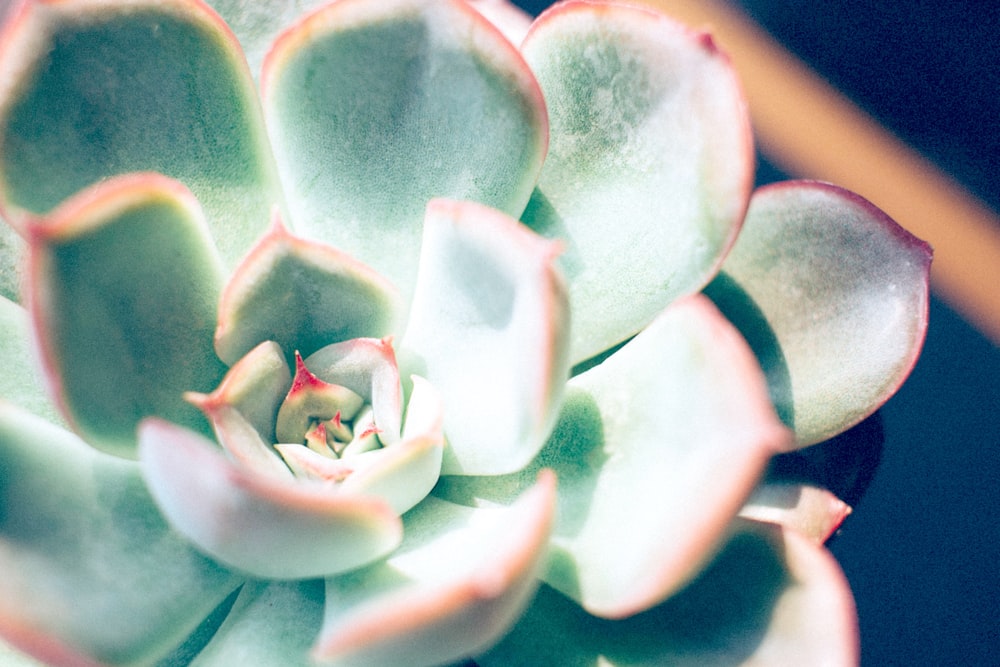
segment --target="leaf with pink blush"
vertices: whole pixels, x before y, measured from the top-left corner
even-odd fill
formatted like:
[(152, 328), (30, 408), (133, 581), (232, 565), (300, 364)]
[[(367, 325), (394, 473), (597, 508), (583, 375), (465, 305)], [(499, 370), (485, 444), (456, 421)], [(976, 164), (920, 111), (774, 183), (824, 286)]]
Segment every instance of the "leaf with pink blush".
[(826, 550), (794, 532), (765, 524), (741, 520), (718, 554), (695, 580), (669, 600), (645, 612), (617, 622), (591, 616), (557, 592), (544, 586), (525, 616), (496, 648), (475, 660), (482, 667), (535, 664), (628, 666), (636, 667), (724, 665), (735, 664), (772, 665), (857, 665), (859, 658), (856, 609), (847, 582), (835, 560)]
[(563, 283), (554, 265), (559, 245), (537, 236), (503, 213), (475, 203), (434, 200), (428, 205), (417, 286), (400, 356), (404, 368), (426, 378), (441, 395), (445, 406), (445, 435), (448, 441), (443, 474), (501, 474), (519, 469), (531, 460), (547, 438), (556, 416), (568, 370), (567, 348), (569, 316)]
[(95, 451), (73, 434), (10, 405), (0, 403), (0, 468), (3, 472), (0, 517), (0, 634), (9, 642), (47, 662), (64, 665), (149, 664), (171, 651), (240, 583), (241, 578), (195, 551), (164, 522), (144, 485), (137, 464)]
[(42, 360), (55, 399), (68, 420), (92, 445), (128, 457), (134, 457), (136, 426), (143, 417), (155, 415), (208, 433), (208, 424), (198, 410), (183, 399), (184, 391), (210, 391), (226, 371), (212, 347), (217, 301), (222, 282), (222, 268), (197, 201), (182, 184), (154, 173), (128, 175), (105, 181), (75, 196), (47, 217), (29, 223), (29, 308)]
[(383, 562), (355, 572), (327, 579), (325, 621), (311, 656), (320, 664), (341, 667), (375, 665), (409, 667), (443, 664), (461, 659), (484, 649), (505, 633), (523, 611), (537, 587), (537, 572), (542, 565), (554, 510), (555, 478), (548, 472), (508, 508), (473, 508), (460, 506), (430, 497), (405, 516), (406, 538), (400, 548)]
[(545, 154), (547, 131), (545, 106), (536, 82), (517, 50), (483, 17), (461, 0), (384, 0), (380, 2), (341, 0), (309, 15), (280, 36), (266, 59), (261, 85), (268, 127), (295, 228), (306, 236), (332, 244), (385, 274), (408, 300), (417, 268), (425, 203), (435, 197), (475, 200), (517, 216), (525, 208)]
[(568, 2), (556, 4), (537, 19), (521, 48), (544, 93), (550, 120), (550, 146), (537, 188), (522, 219), (540, 234), (566, 242), (560, 265), (567, 278), (573, 315), (571, 360), (575, 364), (613, 347), (641, 329), (675, 298), (698, 291), (710, 280), (739, 230), (753, 183), (753, 149), (747, 112), (739, 83), (729, 61), (707, 34), (693, 31), (650, 9), (610, 3)]
[(22, 232), (29, 216), (47, 213), (80, 190), (113, 176), (140, 171), (156, 171), (182, 181), (193, 191), (206, 211), (206, 218), (226, 264), (232, 266), (267, 225), (270, 208), (283, 202), (254, 86), (236, 39), (218, 16), (202, 3), (177, 0), (137, 0), (126, 3), (94, 2), (25, 2), (12, 15), (0, 42), (0, 156), (0, 211)]
[(398, 516), (381, 500), (341, 494), (324, 486), (279, 479), (242, 468), (227, 459), (215, 444), (195, 433), (161, 420), (149, 419), (140, 426), (140, 457), (144, 478), (159, 507), (175, 529), (208, 554), (234, 568), (262, 578), (289, 579), (318, 577), (355, 568), (384, 556), (398, 546), (402, 528)]
[(928, 245), (912, 236), (870, 203), (852, 193), (828, 184), (812, 182), (787, 182), (764, 187), (755, 193), (740, 237), (722, 267), (722, 273), (708, 289), (708, 293), (749, 340), (768, 376), (772, 399), (785, 422), (793, 428), (801, 447), (831, 438), (862, 420), (886, 401), (908, 375), (919, 354), (926, 333), (931, 252)]
[(220, 358), (231, 365), (259, 344), (268, 340), (276, 342), (290, 359), (296, 350), (306, 357), (325, 345), (360, 337), (380, 337), (394, 332), (401, 308), (397, 291), (383, 278), (368, 267), (337, 249), (294, 236), (276, 219), (271, 228), (239, 265), (227, 284), (219, 308), (219, 323), (215, 335), (215, 346)]
[(559, 505), (545, 581), (580, 603), (590, 613), (611, 618), (623, 618), (659, 604), (693, 578), (722, 542), (734, 517), (759, 480), (770, 457), (789, 444), (789, 435), (770, 406), (765, 380), (748, 346), (705, 297), (693, 296), (674, 303), (646, 329), (598, 365), (571, 379), (558, 423), (550, 439), (531, 465), (519, 474), (495, 478), (444, 477), (436, 493), (460, 503), (505, 502), (541, 467), (553, 468), (559, 478)]
[(319, 379), (343, 386), (358, 394), (367, 403), (371, 404), (379, 437), (387, 445), (399, 440), (402, 425), (403, 403), (402, 390), (397, 362), (391, 339), (359, 338), (323, 347), (304, 361), (306, 367)]

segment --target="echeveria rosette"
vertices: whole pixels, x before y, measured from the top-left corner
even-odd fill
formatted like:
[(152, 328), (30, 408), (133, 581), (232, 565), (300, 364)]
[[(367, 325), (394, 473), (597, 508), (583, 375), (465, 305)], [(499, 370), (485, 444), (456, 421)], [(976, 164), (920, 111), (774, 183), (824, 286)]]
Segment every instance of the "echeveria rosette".
[[(519, 51), (470, 7), (481, 7), (518, 41), (529, 22), (503, 2), (344, 0), (293, 17), (283, 2), (214, 4), (236, 32), (196, 0), (29, 0), (18, 10), (0, 41), (0, 210), (27, 242), (26, 307), (3, 301), (5, 398), (20, 405), (0, 408), (0, 568), (0, 635), (51, 664), (261, 664), (436, 664), (474, 656), (483, 664), (571, 663), (649, 664), (721, 656), (774, 663), (819, 654), (847, 664), (857, 657), (850, 591), (822, 543), (847, 509), (821, 488), (758, 483), (770, 456), (832, 436), (874, 411), (902, 381), (917, 355), (926, 323), (928, 250), (867, 203), (829, 185), (793, 182), (751, 194), (752, 148), (743, 97), (727, 60), (709, 38), (646, 10), (606, 3), (566, 2), (535, 21)], [(45, 413), (45, 384), (77, 436), (24, 410)], [(41, 351), (45, 382), (24, 362), (32, 344)], [(3, 246), (9, 270), (21, 242)]]

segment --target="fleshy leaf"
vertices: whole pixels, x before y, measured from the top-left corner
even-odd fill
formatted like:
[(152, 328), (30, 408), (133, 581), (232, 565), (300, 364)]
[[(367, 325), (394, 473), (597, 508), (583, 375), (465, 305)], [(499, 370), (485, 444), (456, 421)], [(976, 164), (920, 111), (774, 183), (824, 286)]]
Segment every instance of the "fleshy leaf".
[(166, 653), (182, 641), (239, 582), (235, 575), (197, 553), (166, 526), (143, 484), (136, 464), (94, 451), (74, 435), (7, 404), (0, 404), (0, 470), (3, 478), (0, 499), (0, 634), (19, 648), (58, 665), (144, 664)]
[(25, 2), (0, 41), (0, 207), (11, 222), (22, 228), (27, 214), (46, 213), (80, 190), (110, 176), (139, 171), (158, 171), (186, 183), (201, 201), (223, 257), (233, 265), (267, 225), (271, 206), (282, 203), (255, 90), (236, 40), (221, 20), (202, 3), (173, 0), (137, 0), (127, 3), (93, 2)]
[(327, 580), (325, 624), (312, 654), (320, 664), (340, 667), (374, 665), (415, 667), (448, 663), (485, 649), (505, 633), (522, 612), (537, 587), (537, 573), (542, 564), (554, 510), (555, 477), (548, 472), (509, 508), (473, 509), (430, 497), (406, 515), (406, 539), (399, 549), (383, 563)]
[(539, 467), (551, 467), (559, 477), (559, 506), (545, 581), (577, 600), (592, 613), (617, 619), (653, 607), (690, 580), (712, 554), (765, 468), (768, 458), (787, 444), (789, 435), (772, 410), (762, 373), (746, 343), (703, 296), (692, 296), (675, 303), (648, 327), (602, 363), (570, 380), (560, 419), (548, 444), (526, 470), (516, 476), (486, 479), (446, 478), (439, 487), (441, 495), (459, 502), (475, 502), (475, 498), (503, 502)]
[(825, 440), (866, 418), (896, 391), (915, 363), (926, 333), (931, 249), (859, 196), (826, 183), (788, 182), (762, 188), (754, 195), (742, 234), (707, 293), (747, 337), (768, 375), (772, 401), (803, 447)]
[(752, 522), (742, 522), (721, 552), (697, 579), (668, 601), (649, 611), (619, 622), (592, 617), (555, 591), (544, 586), (519, 624), (492, 652), (475, 658), (480, 667), (516, 667), (547, 664), (575, 667), (598, 665), (636, 667), (726, 665), (854, 665), (858, 664), (857, 617), (849, 587), (835, 560), (828, 552), (791, 531)]
[(272, 341), (266, 341), (254, 348), (231, 367), (218, 387), (208, 395), (187, 394), (187, 399), (204, 411), (218, 431), (215, 415), (225, 405), (238, 411), (243, 417), (260, 435), (267, 442), (275, 442), (275, 417), (282, 401), (292, 385), (292, 374), (281, 347)]
[(324, 482), (336, 482), (338, 493), (381, 498), (398, 514), (403, 514), (427, 496), (439, 478), (444, 442), (442, 431), (443, 406), (434, 389), (422, 378), (414, 377), (414, 387), (408, 407), (407, 431), (404, 437), (390, 442), (385, 446), (352, 453), (349, 445), (339, 458), (332, 458), (300, 444), (278, 444), (274, 446), (297, 476)]
[(305, 365), (321, 380), (345, 386), (355, 392), (372, 405), (380, 439), (387, 444), (397, 441), (400, 436), (402, 412), (402, 391), (395, 353), (390, 339), (355, 339), (323, 347), (305, 360)]
[(797, 531), (818, 544), (823, 544), (841, 524), (851, 511), (851, 507), (828, 490), (809, 484), (782, 482), (768, 482), (758, 487), (740, 512), (740, 516), (754, 520), (778, 524)]
[(22, 295), (22, 263), (26, 250), (25, 241), (0, 217), (0, 296), (15, 302), (20, 302)]
[(73, 426), (94, 446), (127, 456), (134, 456), (136, 423), (145, 416), (157, 415), (207, 432), (207, 424), (198, 411), (182, 398), (185, 391), (205, 391), (215, 386), (224, 372), (211, 343), (222, 270), (197, 203), (183, 185), (155, 174), (135, 174), (112, 179), (78, 194), (47, 218), (30, 222), (29, 305), (45, 366), (57, 399)]
[(159, 419), (148, 419), (140, 425), (140, 454), (144, 477), (157, 504), (174, 527), (202, 550), (228, 565), (262, 578), (288, 579), (316, 577), (349, 570), (381, 557), (392, 550), (402, 538), (399, 518), (380, 500), (343, 495), (322, 485), (282, 480), (245, 470), (229, 461), (213, 443), (195, 433)]
[(418, 281), (409, 323), (403, 342), (401, 357), (441, 393), (445, 406), (445, 434), (448, 441), (443, 474), (497, 474), (511, 472), (527, 464), (543, 444), (554, 423), (568, 370), (567, 347), (569, 316), (563, 283), (554, 266), (558, 246), (531, 233), (511, 218), (477, 203), (434, 200), (428, 205)]
[(292, 472), (279, 455), (272, 447), (273, 441), (265, 440), (260, 431), (234, 406), (224, 403), (216, 403), (208, 400), (196, 402), (203, 410), (212, 423), (217, 439), (229, 458), (247, 470), (261, 475), (278, 477), (290, 481), (293, 477)]
[(455, 0), (384, 0), (380, 3), (343, 0), (310, 15), (280, 37), (266, 60), (262, 83), (265, 114), (296, 228), (307, 236), (329, 242), (388, 276), (406, 297), (410, 294), (417, 268), (422, 218), (427, 201), (436, 197), (477, 200), (516, 216), (520, 214), (529, 198), (545, 153), (547, 130), (544, 102), (536, 82), (518, 52), (489, 22), (463, 2)]
[(550, 149), (536, 191), (522, 219), (539, 233), (567, 241), (560, 265), (568, 279), (573, 316), (571, 358), (574, 364), (604, 351), (641, 329), (675, 298), (701, 289), (709, 280), (737, 234), (753, 182), (753, 152), (748, 118), (739, 84), (727, 58), (719, 52), (709, 36), (692, 31), (651, 10), (607, 3), (568, 2), (558, 4), (537, 19), (521, 49), (543, 89), (550, 117)]
[(260, 343), (269, 340), (276, 341), (288, 355), (298, 350), (305, 357), (328, 344), (361, 337), (380, 337), (393, 332), (400, 309), (399, 298), (394, 288), (374, 271), (334, 248), (297, 238), (288, 233), (276, 219), (270, 230), (238, 267), (226, 287), (220, 305), (219, 326), (216, 332), (216, 351), (226, 363), (232, 364)]
[(352, 473), (341, 485), (343, 492), (377, 496), (384, 499), (396, 512), (402, 514), (424, 499), (434, 486), (440, 476), (444, 439), (442, 431), (443, 405), (434, 388), (422, 378), (414, 377), (411, 395), (407, 408), (406, 435), (401, 440), (380, 449), (358, 455), (356, 459), (367, 458), (364, 463), (359, 462)]
[(0, 296), (0, 367), (3, 371), (0, 375), (0, 397), (54, 423), (61, 423), (61, 419), (46, 390), (42, 371), (37, 362), (31, 343), (31, 331), (28, 313), (19, 305)]
[(301, 582), (262, 582), (248, 583), (243, 589), (227, 618), (211, 641), (192, 663), (190, 667), (315, 667), (309, 659), (309, 651), (322, 622), (324, 602), (324, 584), (319, 579)]

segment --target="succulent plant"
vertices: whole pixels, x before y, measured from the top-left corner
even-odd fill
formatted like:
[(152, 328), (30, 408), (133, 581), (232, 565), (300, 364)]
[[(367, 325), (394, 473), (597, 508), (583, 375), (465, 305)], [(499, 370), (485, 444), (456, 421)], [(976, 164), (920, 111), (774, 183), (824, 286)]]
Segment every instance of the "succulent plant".
[(4, 216), (0, 431), (0, 626), (12, 664), (95, 665), (427, 665), (474, 659), (480, 664), (661, 664), (681, 661), (849, 664), (858, 658), (850, 588), (823, 543), (850, 508), (828, 490), (763, 478), (772, 457), (825, 441), (864, 419), (893, 394), (917, 359), (926, 325), (929, 249), (865, 200), (828, 184), (790, 181), (753, 191), (753, 146), (744, 100), (728, 60), (710, 38), (649, 9), (602, 2), (560, 2), (532, 23), (510, 4), (453, 0), (339, 0), (330, 4), (181, 0), (26, 0), (11, 11), (0, 40), (0, 212)]

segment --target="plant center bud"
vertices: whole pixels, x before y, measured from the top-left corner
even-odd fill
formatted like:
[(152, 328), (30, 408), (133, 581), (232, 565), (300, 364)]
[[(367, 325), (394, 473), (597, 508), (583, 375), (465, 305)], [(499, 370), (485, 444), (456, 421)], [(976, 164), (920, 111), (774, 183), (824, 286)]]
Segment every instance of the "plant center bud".
[(362, 396), (343, 386), (321, 380), (307, 369), (300, 355), (296, 354), (296, 373), (292, 386), (278, 411), (275, 427), (278, 449), (293, 472), (299, 467), (290, 460), (288, 445), (301, 445), (329, 459), (345, 458), (382, 447), (372, 407)]

